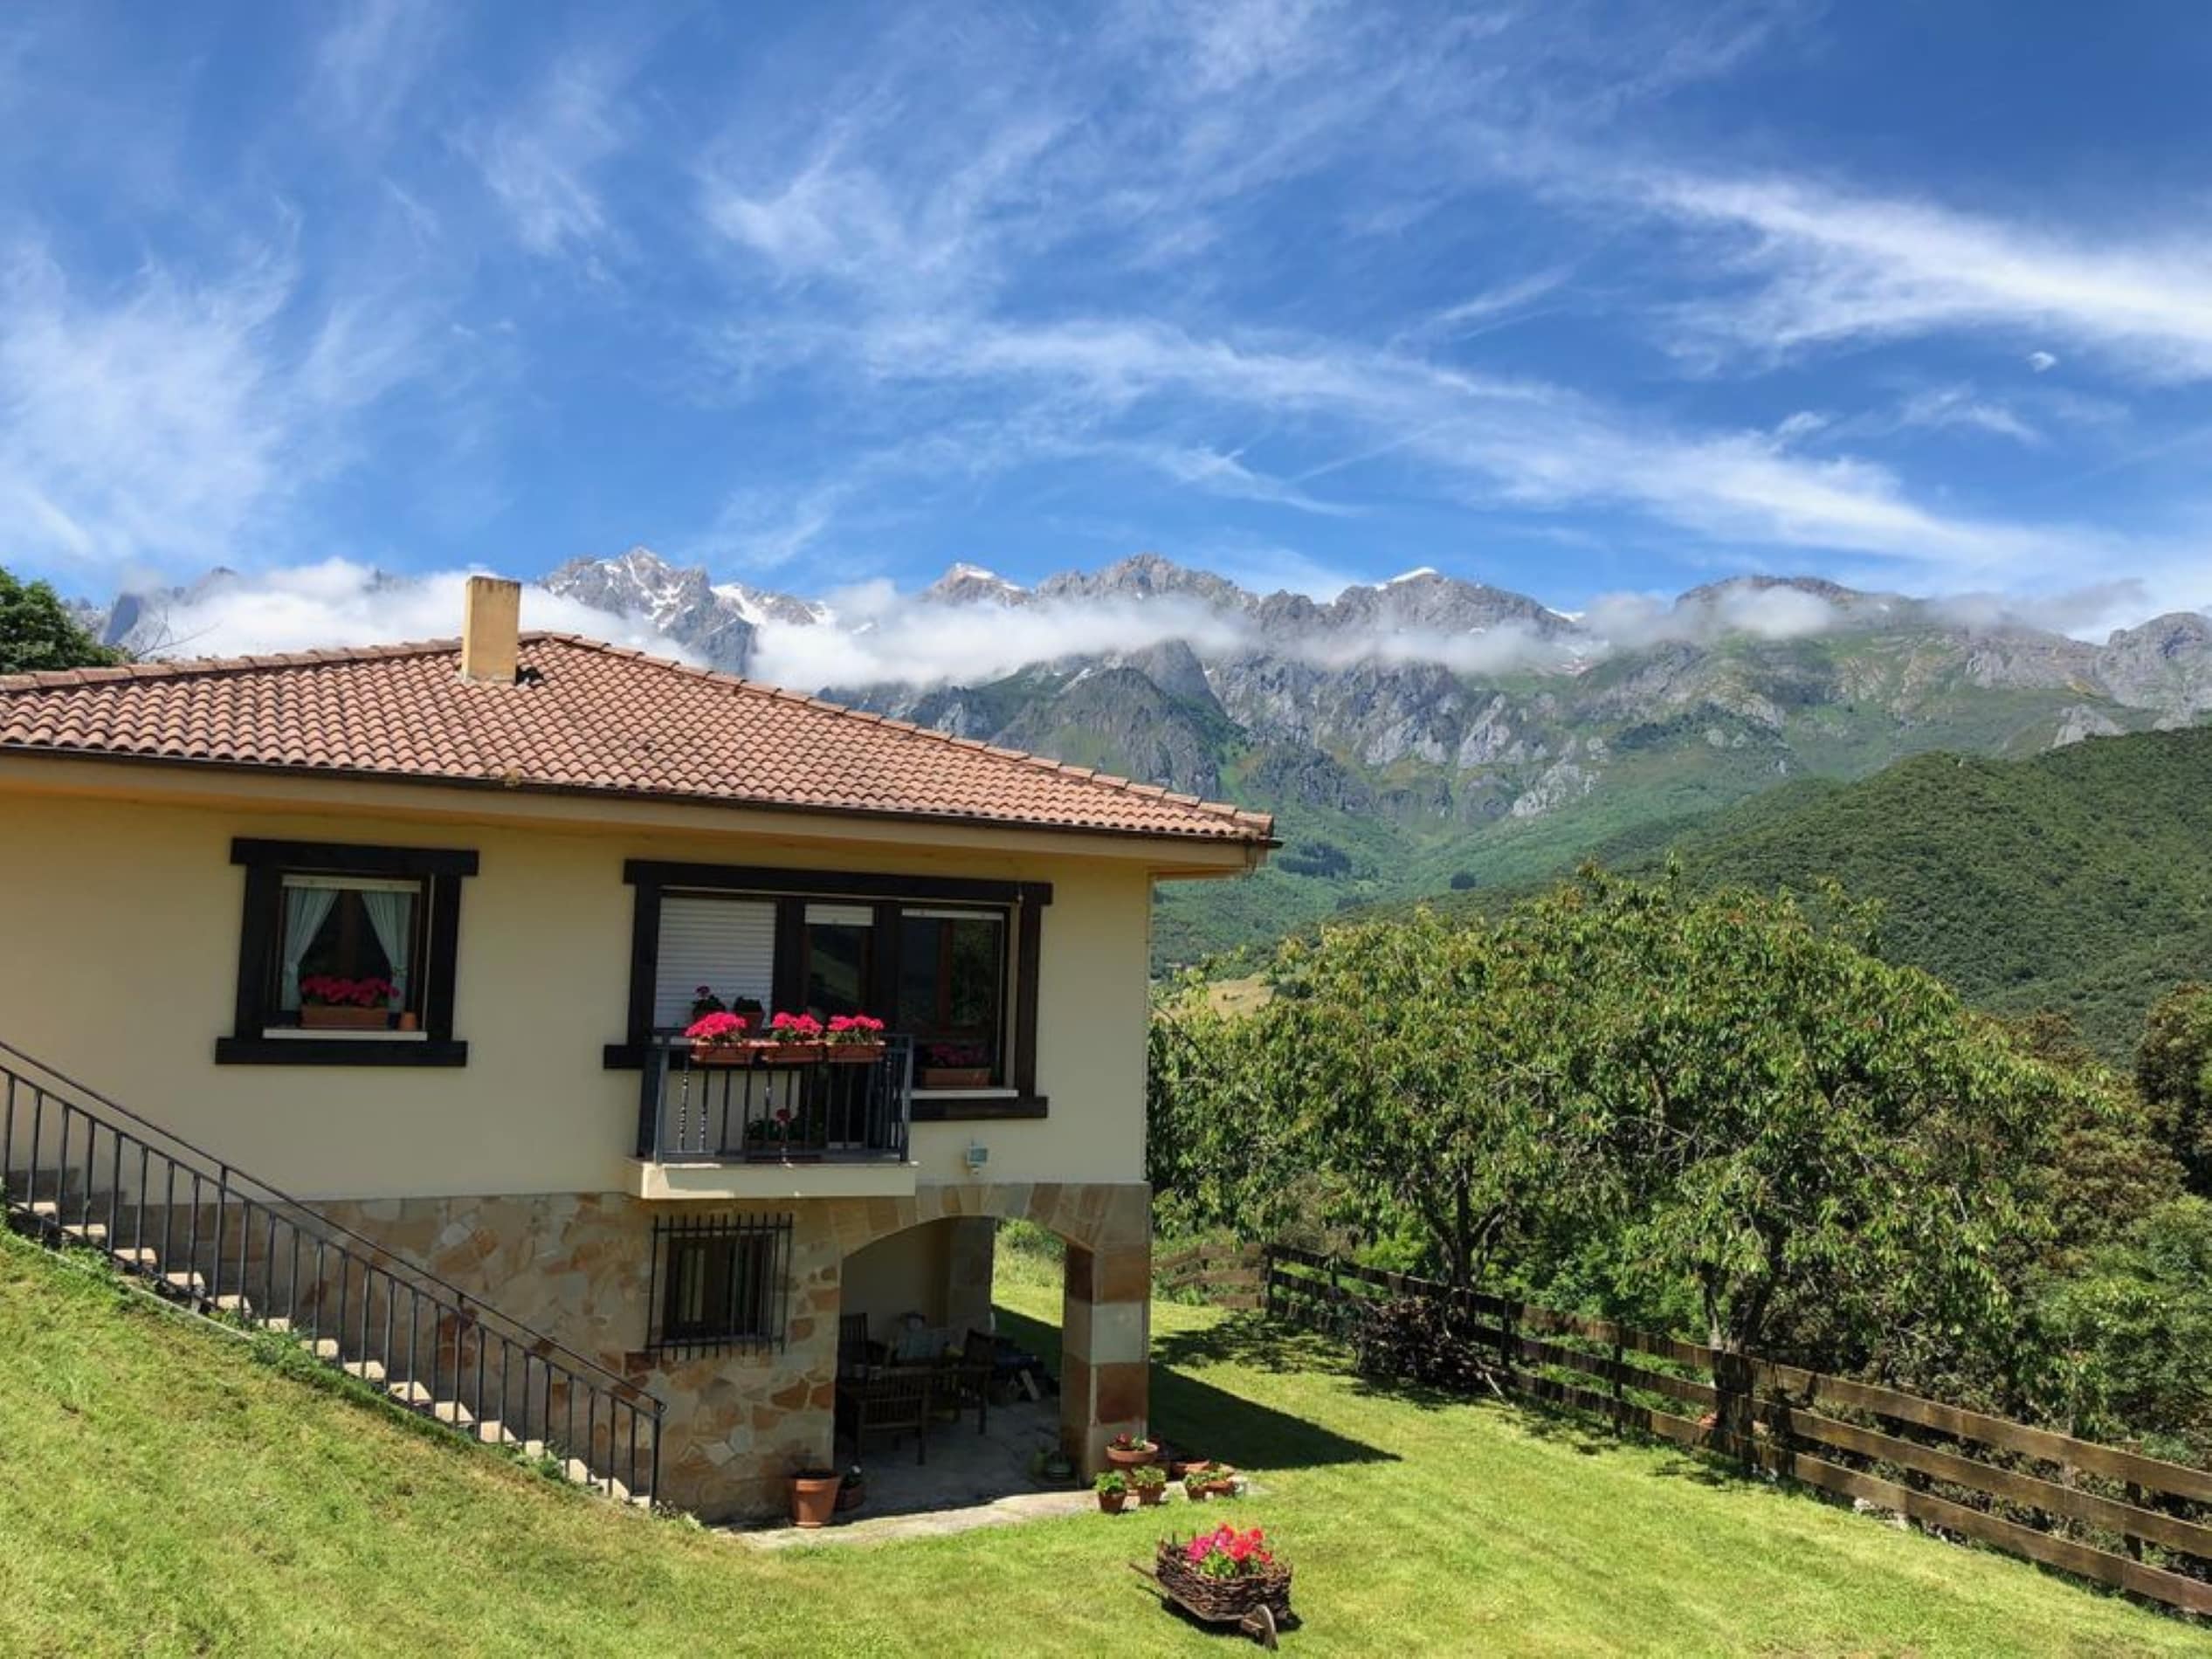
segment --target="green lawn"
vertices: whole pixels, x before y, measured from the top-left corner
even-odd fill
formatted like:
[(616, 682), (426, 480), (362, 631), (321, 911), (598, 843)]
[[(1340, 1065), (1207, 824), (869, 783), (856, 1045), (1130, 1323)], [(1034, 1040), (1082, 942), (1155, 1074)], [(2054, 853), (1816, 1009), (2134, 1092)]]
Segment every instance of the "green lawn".
[[(1235, 1653), (1150, 1608), (1123, 1562), (1147, 1553), (1152, 1520), (1093, 1515), (921, 1542), (761, 1554), (699, 1530), (616, 1511), (331, 1388), (307, 1386), (216, 1338), (9, 1238), (0, 1242), (0, 1653), (217, 1652), (471, 1653)], [(1369, 1392), (1328, 1346), (1165, 1303), (1155, 1307), (1160, 1424), (1260, 1474), (1269, 1494), (1225, 1511), (1276, 1532), (1298, 1567), (1297, 1602), (1310, 1622), (1285, 1644), (1294, 1653), (2167, 1654), (2212, 1646), (2181, 1625), (2006, 1561), (1905, 1535), (1804, 1499), (1718, 1478), (1693, 1462), (1497, 1408)], [(1043, 1272), (1014, 1257), (1002, 1297), (1022, 1333), (1045, 1341), (1058, 1298)]]

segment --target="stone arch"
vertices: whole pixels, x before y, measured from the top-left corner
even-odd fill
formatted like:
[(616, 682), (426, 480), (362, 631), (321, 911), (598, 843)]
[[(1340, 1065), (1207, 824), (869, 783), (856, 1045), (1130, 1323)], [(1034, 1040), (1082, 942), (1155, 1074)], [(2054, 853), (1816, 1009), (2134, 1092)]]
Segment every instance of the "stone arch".
[(913, 1195), (845, 1201), (832, 1221), (836, 1260), (825, 1265), (841, 1298), (843, 1263), (859, 1250), (911, 1229), (951, 1218), (1026, 1219), (1054, 1233), (1067, 1244), (1061, 1321), (1061, 1437), (1063, 1449), (1089, 1475), (1106, 1464), (1105, 1446), (1115, 1434), (1144, 1432), (1148, 1413), (1150, 1243), (1149, 1187), (1142, 1182), (966, 1182), (926, 1183)]

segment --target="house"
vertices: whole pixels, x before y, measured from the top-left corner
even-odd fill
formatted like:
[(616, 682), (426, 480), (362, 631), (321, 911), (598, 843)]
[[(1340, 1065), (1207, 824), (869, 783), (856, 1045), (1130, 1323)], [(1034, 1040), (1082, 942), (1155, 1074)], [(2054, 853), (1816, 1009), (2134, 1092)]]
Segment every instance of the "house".
[[(1112, 1435), (1146, 1420), (1149, 1233), (1143, 1078), (1152, 884), (1250, 871), (1272, 845), (1269, 818), (569, 636), (520, 632), (517, 585), (473, 579), (460, 641), (0, 678), (0, 1037), (216, 1160), (227, 1192), (234, 1166), (450, 1288), (447, 1360), (486, 1367), (478, 1303), (655, 1398), (659, 1495), (712, 1517), (774, 1509), (794, 1465), (830, 1462), (841, 1322), (860, 1315), (880, 1340), (909, 1312), (952, 1328), (987, 1319), (994, 1221), (1027, 1216), (1067, 1240), (1062, 1435), (1087, 1468)], [(886, 1042), (856, 1062), (715, 1066), (679, 1036), (704, 986), (719, 1002), (885, 1019)], [(126, 1136), (112, 1162), (98, 1143), (67, 1190), (143, 1208), (156, 1181), (125, 1169)], [(330, 1353), (354, 1352), (347, 1284), (298, 1265), (291, 1294), (336, 1304)], [(356, 1309), (363, 1343), (410, 1310), (364, 1279)], [(273, 1296), (280, 1277), (251, 1209), (234, 1249)], [(409, 1387), (388, 1331), (379, 1374)]]

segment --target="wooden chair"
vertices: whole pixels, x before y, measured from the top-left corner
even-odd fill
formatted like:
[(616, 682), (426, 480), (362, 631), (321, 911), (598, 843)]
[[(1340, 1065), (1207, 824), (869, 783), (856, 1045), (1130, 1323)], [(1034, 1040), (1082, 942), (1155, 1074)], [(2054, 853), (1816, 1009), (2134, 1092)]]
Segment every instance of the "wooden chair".
[(837, 1366), (838, 1377), (847, 1379), (864, 1377), (870, 1368), (883, 1362), (888, 1357), (885, 1345), (871, 1340), (868, 1332), (868, 1316), (864, 1312), (851, 1312), (840, 1316)]
[(911, 1429), (917, 1437), (917, 1464), (926, 1463), (927, 1443), (931, 1418), (934, 1372), (930, 1366), (885, 1366), (872, 1368), (865, 1377), (838, 1384), (838, 1395), (849, 1418), (856, 1456), (864, 1453), (866, 1436), (872, 1433), (891, 1433), (894, 1448), (902, 1434)]
[(987, 1432), (987, 1414), (996, 1371), (997, 1339), (989, 1333), (971, 1328), (959, 1353), (948, 1368), (954, 1399), (960, 1408), (973, 1405), (977, 1411), (978, 1435)]

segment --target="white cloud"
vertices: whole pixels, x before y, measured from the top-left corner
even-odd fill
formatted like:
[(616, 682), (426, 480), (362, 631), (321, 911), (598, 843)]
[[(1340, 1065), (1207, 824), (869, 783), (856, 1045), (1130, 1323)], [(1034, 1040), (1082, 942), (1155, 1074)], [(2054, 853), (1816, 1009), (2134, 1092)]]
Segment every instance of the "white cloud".
[[(441, 572), (396, 578), (355, 561), (334, 559), (249, 575), (214, 578), (159, 608), (164, 656), (230, 656), (449, 638), (458, 636), (468, 572)], [(523, 593), (523, 627), (574, 632), (681, 658), (689, 655), (643, 622), (621, 618), (527, 585)]]
[(614, 55), (578, 51), (562, 57), (527, 100), (496, 120), (475, 124), (462, 135), (461, 146), (510, 218), (518, 238), (533, 253), (548, 256), (571, 251), (587, 251), (608, 237), (610, 225), (594, 174), (628, 144), (631, 132), (617, 103), (631, 72), (628, 60)]
[[(1739, 272), (1756, 281), (1753, 292), (1691, 300), (1676, 315), (1699, 337), (1765, 353), (1785, 353), (1805, 346), (1964, 329), (2063, 336), (2149, 380), (2193, 380), (2212, 375), (2212, 237), (2195, 230), (2127, 239), (2050, 231), (1954, 210), (1930, 202), (1864, 195), (1788, 176), (1733, 177), (1685, 169), (1621, 170), (1575, 162), (1561, 183), (1616, 201), (1624, 198), (1686, 226), (1720, 233)], [(2031, 368), (2050, 368), (2057, 359), (2040, 348), (2028, 359)]]
[(355, 137), (381, 134), (417, 88), (431, 60), (449, 17), (434, 0), (359, 0), (317, 44), (308, 104), (319, 115)]
[(2029, 353), (2025, 361), (2031, 372), (2041, 375), (2057, 366), (2059, 359), (2050, 352), (2039, 349)]

